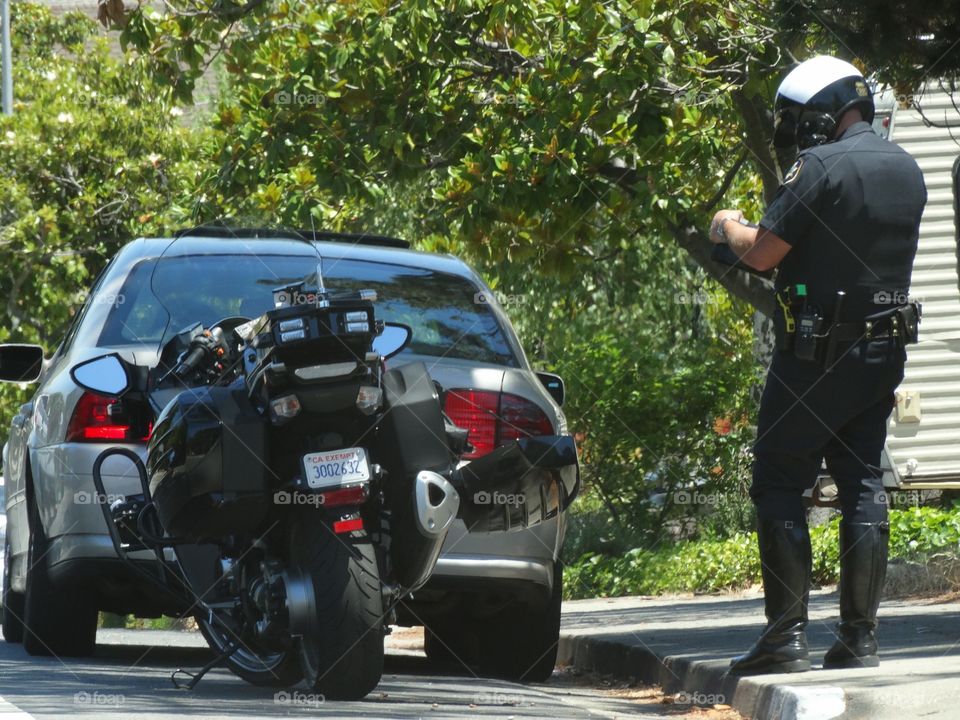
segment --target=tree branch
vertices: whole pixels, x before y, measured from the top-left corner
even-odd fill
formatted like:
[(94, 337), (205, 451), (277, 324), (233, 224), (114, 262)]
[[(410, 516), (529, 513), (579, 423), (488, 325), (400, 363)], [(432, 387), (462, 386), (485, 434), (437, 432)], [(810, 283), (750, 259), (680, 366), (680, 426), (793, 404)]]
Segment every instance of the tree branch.
[(641, 179), (640, 174), (636, 168), (627, 166), (625, 162), (617, 158), (613, 159), (597, 167), (596, 170), (598, 174), (606, 179), (610, 180), (616, 185), (630, 193), (635, 194), (634, 187)]
[(768, 317), (773, 315), (775, 307), (771, 283), (751, 274), (714, 262), (711, 258), (712, 244), (706, 234), (695, 226), (685, 225), (671, 225), (670, 229), (678, 245), (687, 251), (696, 263), (702, 267), (706, 273), (735, 296), (749, 303), (760, 312)]
[(747, 97), (742, 87), (731, 91), (731, 96), (742, 118), (745, 132), (742, 143), (749, 153), (762, 181), (765, 203), (771, 202), (779, 185), (777, 170), (777, 160), (770, 148), (772, 122), (767, 117), (769, 113), (765, 106), (761, 106), (758, 97)]
[(734, 164), (727, 170), (722, 179), (720, 186), (711, 198), (702, 206), (700, 211), (705, 215), (712, 211), (721, 200), (729, 188), (732, 182), (746, 160), (748, 155), (748, 151), (744, 150)]

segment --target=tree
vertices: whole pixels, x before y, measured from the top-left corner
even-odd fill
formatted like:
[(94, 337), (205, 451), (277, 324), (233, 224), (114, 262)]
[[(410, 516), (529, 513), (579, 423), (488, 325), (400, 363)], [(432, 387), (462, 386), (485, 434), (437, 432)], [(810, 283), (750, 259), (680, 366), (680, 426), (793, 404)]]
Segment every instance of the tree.
[(858, 2), (841, 2), (837, 0), (807, 0), (800, 2), (777, 0), (777, 14), (785, 35), (799, 53), (809, 46), (836, 47), (841, 54), (860, 61), (866, 70), (875, 74), (881, 81), (895, 86), (905, 95), (912, 96), (919, 84), (928, 79), (945, 78), (954, 81), (960, 72), (960, 3), (956, 0), (862, 0)]
[(570, 0), (509, 0), (500, 2), (421, 0), (390, 4), (382, 0), (355, 0), (314, 4), (274, 0), (204, 3), (193, 0), (171, 0), (160, 15), (146, 2), (125, 9), (121, 0), (102, 4), (102, 20), (123, 26), (122, 40), (142, 51), (142, 59), (182, 100), (190, 97), (197, 79), (215, 58), (233, 80), (216, 120), (224, 138), (218, 169), (203, 198), (205, 216), (263, 214), (294, 224), (368, 228), (392, 194), (416, 184), (424, 192), (408, 211), (422, 220), (420, 238), (437, 248), (463, 237), (476, 258), (500, 258), (569, 275), (640, 242), (677, 243), (722, 286), (769, 313), (773, 303), (764, 283), (711, 262), (704, 224), (727, 193), (749, 198), (754, 212), (777, 187), (776, 160), (769, 151), (770, 101), (781, 60), (762, 4), (741, 0), (574, 2)]
[[(86, 297), (84, 290), (124, 241), (181, 223), (190, 216), (190, 209), (180, 206), (186, 182), (197, 172), (197, 132), (182, 127), (170, 101), (164, 99), (164, 90), (138, 69), (128, 69), (112, 58), (105, 40), (96, 38), (96, 25), (79, 12), (56, 18), (44, 7), (20, 2), (13, 4), (14, 54), (17, 94), (13, 117), (0, 117), (0, 309), (0, 342), (37, 342), (52, 351)], [(6, 384), (0, 390), (3, 402), (0, 423), (5, 428), (22, 393)]]

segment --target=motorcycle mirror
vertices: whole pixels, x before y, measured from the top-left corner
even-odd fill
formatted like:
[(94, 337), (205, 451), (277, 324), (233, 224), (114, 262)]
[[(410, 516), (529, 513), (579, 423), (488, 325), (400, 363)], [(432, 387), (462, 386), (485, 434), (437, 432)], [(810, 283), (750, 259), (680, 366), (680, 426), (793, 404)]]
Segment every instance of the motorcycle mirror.
[(75, 383), (82, 388), (99, 394), (116, 397), (125, 393), (130, 388), (130, 378), (126, 363), (116, 354), (110, 354), (86, 361), (73, 367), (71, 371), (71, 376)]
[(386, 323), (383, 332), (378, 336), (374, 338), (372, 344), (374, 352), (386, 359), (394, 356), (406, 348), (412, 338), (412, 330), (409, 326), (397, 323)]

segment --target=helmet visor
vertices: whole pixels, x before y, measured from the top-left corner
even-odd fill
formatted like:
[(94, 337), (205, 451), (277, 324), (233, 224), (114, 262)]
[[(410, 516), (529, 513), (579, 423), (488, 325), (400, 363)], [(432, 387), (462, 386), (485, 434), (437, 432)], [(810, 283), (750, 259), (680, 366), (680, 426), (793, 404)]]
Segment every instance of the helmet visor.
[(798, 108), (794, 106), (779, 109), (776, 114), (774, 129), (773, 142), (774, 147), (779, 148), (784, 148), (796, 145), (797, 113)]

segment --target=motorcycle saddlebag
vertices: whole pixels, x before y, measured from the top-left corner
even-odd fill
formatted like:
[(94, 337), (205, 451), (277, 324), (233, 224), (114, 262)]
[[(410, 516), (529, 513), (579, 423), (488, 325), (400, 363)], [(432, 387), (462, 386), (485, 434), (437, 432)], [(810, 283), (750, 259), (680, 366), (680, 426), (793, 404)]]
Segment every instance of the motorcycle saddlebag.
[(150, 490), (161, 524), (171, 537), (198, 540), (216, 540), (231, 534), (253, 531), (264, 521), (270, 505), (266, 460), (267, 423), (250, 404), (243, 387), (198, 387), (181, 393), (171, 400), (157, 419), (148, 447), (147, 466)]
[(451, 470), (455, 459), (451, 450), (437, 389), (424, 364), (417, 362), (402, 365), (386, 373), (383, 378), (384, 399), (386, 410), (377, 431), (374, 450), (374, 459), (388, 471), (385, 488), (385, 504), (390, 515), (392, 575), (391, 580), (407, 590), (417, 588), (430, 578), (447, 532), (427, 537), (418, 529), (415, 515), (414, 480), (419, 471), (428, 470), (442, 474)]

